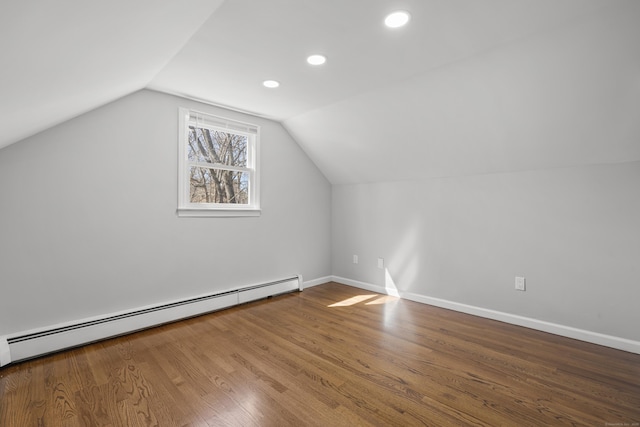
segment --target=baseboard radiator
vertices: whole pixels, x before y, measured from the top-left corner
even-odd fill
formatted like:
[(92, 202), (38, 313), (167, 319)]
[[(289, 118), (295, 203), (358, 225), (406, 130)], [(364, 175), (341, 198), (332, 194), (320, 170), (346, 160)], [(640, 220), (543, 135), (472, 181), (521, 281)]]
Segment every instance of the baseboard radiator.
[(268, 297), (296, 291), (302, 291), (303, 285), (302, 276), (298, 276), (196, 297), (137, 309), (53, 326), (11, 335), (0, 338), (0, 367), (11, 363), (25, 360), (70, 348), (134, 332), (167, 323), (215, 311)]

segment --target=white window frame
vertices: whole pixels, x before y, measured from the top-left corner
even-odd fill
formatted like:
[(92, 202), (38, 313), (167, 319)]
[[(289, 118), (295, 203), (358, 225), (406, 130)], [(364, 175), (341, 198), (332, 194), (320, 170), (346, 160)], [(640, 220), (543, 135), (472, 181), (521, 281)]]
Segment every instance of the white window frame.
[[(259, 142), (260, 130), (259, 126), (229, 119), (186, 108), (179, 108), (179, 138), (178, 187), (178, 207), (177, 212), (179, 217), (226, 217), (259, 216), (261, 212), (259, 200)], [(189, 128), (190, 124), (220, 131), (248, 136), (247, 151), (247, 167), (241, 169), (249, 174), (249, 204), (216, 203), (191, 203), (190, 198), (190, 166), (203, 166), (194, 162), (190, 162), (188, 158), (188, 148)], [(235, 169), (237, 168), (218, 165), (223, 169)]]

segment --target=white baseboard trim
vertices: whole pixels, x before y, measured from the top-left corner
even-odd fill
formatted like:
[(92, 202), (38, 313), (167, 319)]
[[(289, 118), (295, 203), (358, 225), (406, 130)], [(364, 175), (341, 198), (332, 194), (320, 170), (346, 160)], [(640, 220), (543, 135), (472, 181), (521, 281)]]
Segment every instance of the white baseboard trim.
[(396, 289), (387, 289), (384, 287), (346, 278), (337, 276), (332, 276), (332, 281), (358, 288), (373, 292), (388, 295), (401, 297), (399, 293)]
[(316, 286), (327, 283), (333, 280), (333, 276), (324, 276), (326, 277), (322, 277), (304, 282), (304, 287), (305, 289), (311, 287)]
[(332, 275), (332, 281), (373, 292), (398, 296), (404, 299), (477, 316), (554, 334), (565, 337), (639, 354), (640, 354), (640, 342), (576, 328), (535, 319), (451, 301), (408, 292), (399, 292), (395, 290), (388, 290), (384, 287)]

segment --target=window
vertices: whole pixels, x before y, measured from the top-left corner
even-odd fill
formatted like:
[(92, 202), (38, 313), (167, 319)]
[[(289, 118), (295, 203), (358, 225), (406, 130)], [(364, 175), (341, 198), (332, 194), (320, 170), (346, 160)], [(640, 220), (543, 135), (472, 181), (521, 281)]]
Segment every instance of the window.
[(179, 216), (256, 216), (260, 215), (258, 185), (258, 146), (259, 130), (258, 126), (226, 119), (208, 114), (181, 108), (179, 121), (179, 201), (178, 212)]

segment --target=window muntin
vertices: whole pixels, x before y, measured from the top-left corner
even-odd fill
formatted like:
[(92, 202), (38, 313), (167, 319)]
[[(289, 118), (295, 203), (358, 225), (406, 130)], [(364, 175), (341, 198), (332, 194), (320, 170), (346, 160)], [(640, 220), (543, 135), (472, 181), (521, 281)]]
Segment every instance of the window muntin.
[(233, 216), (259, 213), (258, 182), (257, 168), (258, 162), (258, 127), (187, 109), (180, 109), (180, 160), (179, 164), (180, 182), (179, 207), (178, 211), (181, 216), (215, 216), (226, 215)]

